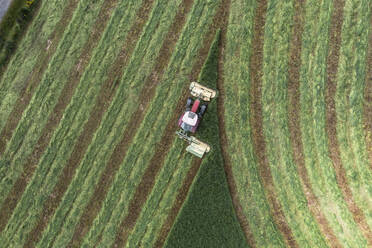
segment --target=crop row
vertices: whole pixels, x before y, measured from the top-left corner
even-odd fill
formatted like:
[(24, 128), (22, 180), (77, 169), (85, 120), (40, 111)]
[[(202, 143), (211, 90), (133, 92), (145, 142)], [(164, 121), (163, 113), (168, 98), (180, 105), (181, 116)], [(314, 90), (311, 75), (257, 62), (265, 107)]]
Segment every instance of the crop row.
[(372, 174), (370, 169), (364, 136), (363, 123), (363, 96), (365, 84), (366, 56), (368, 44), (368, 35), (369, 23), (371, 12), (371, 6), (368, 1), (347, 1), (345, 6), (339, 66), (338, 73), (337, 88), (335, 97), (337, 116), (337, 134), (342, 164), (345, 169), (348, 183), (356, 203), (363, 211), (370, 229), (372, 229), (372, 212), (369, 210), (372, 205), (372, 186), (370, 182), (372, 181)]
[[(18, 48), (10, 61), (7, 69), (1, 77), (0, 86), (0, 131), (4, 126), (6, 121), (23, 87), (27, 86), (29, 80), (29, 76), (33, 69), (39, 58), (40, 51), (45, 51), (45, 46), (57, 23), (61, 19), (62, 11), (68, 0), (56, 1), (57, 0), (52, 0), (47, 2), (42, 1), (38, 15), (34, 19), (24, 37), (18, 46)], [(22, 67), (22, 71), (18, 69)]]
[(229, 149), (228, 149), (232, 164), (232, 169), (237, 186), (237, 190), (243, 210), (258, 247), (266, 247), (272, 245), (280, 247), (285, 247), (283, 237), (274, 222), (266, 196), (259, 170), (259, 165), (254, 153), (253, 142), (251, 136), (251, 125), (249, 121), (250, 104), (250, 99), (251, 77), (249, 69), (252, 52), (253, 21), (257, 4), (256, 1), (235, 1), (232, 6), (227, 35), (227, 41), (225, 69), (225, 87), (226, 91), (225, 110), (225, 115), (226, 131), (228, 139)]
[[(106, 73), (112, 61), (112, 57), (116, 57), (120, 51), (125, 35), (123, 35), (122, 30), (128, 30), (136, 9), (141, 4), (138, 3), (128, 6), (126, 2), (119, 6), (115, 12), (107, 30), (106, 30), (100, 43), (93, 53), (93, 58), (86, 71), (85, 71), (73, 97), (61, 121), (61, 123), (55, 132), (49, 146), (43, 155), (34, 176), (28, 186), (10, 221), (10, 226), (21, 221), (28, 224), (30, 229), (32, 225), (36, 219), (29, 216), (39, 216), (43, 202), (50, 193), (56, 182), (55, 178), (61, 173), (63, 166), (71, 152), (74, 143), (88, 117), (96, 96), (100, 89), (102, 82), (107, 77)], [(38, 201), (34, 201), (37, 197), (41, 197)], [(128, 12), (122, 11), (128, 8)], [(15, 231), (21, 231), (17, 227)], [(9, 232), (7, 237), (11, 238)], [(77, 30), (81, 27), (76, 26)], [(30, 219), (26, 220), (27, 215)], [(118, 30), (118, 26), (122, 28)], [(33, 208), (33, 211), (28, 211)]]
[(324, 214), (340, 243), (352, 247), (362, 247), (365, 242), (345, 202), (341, 191), (338, 185), (331, 159), (330, 160), (325, 120), (326, 116), (325, 109), (325, 99), (324, 99), (326, 71), (327, 66), (326, 61), (329, 43), (328, 38), (330, 22), (333, 7), (331, 2), (326, 1), (319, 5), (318, 1), (312, 1), (307, 1), (304, 31), (302, 38), (302, 45), (300, 83), (301, 126), (302, 140), (304, 150), (305, 164), (314, 193), (319, 200), (321, 210)]

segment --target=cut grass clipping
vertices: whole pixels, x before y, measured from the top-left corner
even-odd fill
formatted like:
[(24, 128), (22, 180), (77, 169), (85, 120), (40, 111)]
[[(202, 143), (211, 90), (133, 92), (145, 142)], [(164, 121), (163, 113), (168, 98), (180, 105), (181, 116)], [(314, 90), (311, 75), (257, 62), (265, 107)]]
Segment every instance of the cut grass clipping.
[[(207, 112), (198, 132), (198, 138), (207, 143), (211, 146), (211, 150), (204, 158), (202, 162), (198, 173), (192, 185), (188, 196), (171, 230), (164, 247), (249, 247), (246, 241), (234, 211), (230, 194), (223, 166), (223, 161), (218, 133), (217, 102), (215, 98), (209, 103)], [(220, 38), (220, 31), (218, 31), (211, 47), (206, 61), (199, 76), (199, 82), (208, 87), (215, 89), (217, 87), (218, 45)]]

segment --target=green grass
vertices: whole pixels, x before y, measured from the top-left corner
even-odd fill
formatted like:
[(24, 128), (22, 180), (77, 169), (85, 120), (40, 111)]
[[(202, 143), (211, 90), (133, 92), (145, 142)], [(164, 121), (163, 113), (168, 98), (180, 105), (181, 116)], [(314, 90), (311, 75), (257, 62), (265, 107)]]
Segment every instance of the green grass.
[[(178, 215), (167, 239), (164, 247), (248, 247), (234, 210), (224, 170), (218, 133), (217, 102), (215, 98), (208, 106), (208, 110), (205, 116), (198, 132), (198, 138), (208, 143), (212, 147), (210, 152), (205, 156), (202, 162), (198, 173), (192, 185), (188, 196)], [(203, 85), (216, 89), (218, 75), (217, 71), (218, 61), (218, 45), (220, 38), (220, 33), (218, 32), (209, 52), (208, 57), (202, 69), (199, 80)]]
[(305, 164), (314, 193), (319, 200), (321, 210), (328, 221), (329, 225), (333, 230), (340, 243), (348, 247), (366, 247), (366, 242), (348, 209), (337, 183), (335, 172), (329, 155), (327, 135), (325, 127), (325, 99), (326, 61), (328, 50), (328, 35), (331, 15), (333, 7), (331, 2), (325, 2), (321, 4), (315, 0), (309, 0), (306, 4), (306, 13), (303, 37), (302, 38), (302, 46), (300, 80), (300, 85), (301, 129), (305, 160)]
[(353, 194), (354, 200), (364, 213), (369, 227), (372, 228), (372, 175), (369, 164), (363, 130), (363, 97), (365, 82), (366, 58), (368, 43), (368, 31), (370, 23), (371, 7), (370, 1), (347, 1), (345, 7), (341, 46), (336, 95), (335, 97), (337, 116), (337, 134), (343, 168), (345, 167), (348, 184)]
[(258, 162), (254, 152), (251, 134), (252, 128), (249, 121), (250, 103), (250, 63), (253, 32), (253, 20), (257, 4), (256, 1), (241, 1), (234, 2), (231, 7), (231, 12), (227, 34), (226, 54), (224, 71), (225, 73), (225, 87), (226, 91), (225, 108), (225, 122), (228, 141), (228, 149), (232, 165), (232, 170), (237, 187), (237, 191), (244, 215), (245, 215), (255, 240), (257, 247), (284, 247), (285, 245), (283, 238), (278, 228), (274, 222), (260, 175)]
[[(102, 40), (93, 54), (93, 59), (82, 77), (81, 81), (70, 104), (66, 110), (60, 125), (54, 133), (48, 148), (41, 159), (33, 178), (28, 186), (9, 223), (13, 225), (19, 222), (27, 223), (27, 228), (31, 228), (33, 223), (37, 220), (45, 200), (53, 188), (60, 173), (72, 150), (73, 145), (89, 115), (90, 111), (94, 104), (95, 96), (97, 96), (101, 85), (107, 76), (108, 67), (112, 64), (112, 57), (116, 57), (120, 51), (126, 35), (123, 35), (123, 30), (128, 31), (136, 11), (141, 3), (137, 1), (132, 5), (128, 6), (126, 2), (117, 8), (110, 23), (103, 36)], [(22, 231), (17, 228), (13, 231)], [(8, 232), (7, 237), (12, 237)], [(79, 108), (84, 105), (87, 108)], [(45, 189), (40, 192), (40, 188)], [(87, 98), (80, 97), (83, 95)], [(90, 81), (90, 84), (85, 83)]]
[(291, 27), (293, 24), (293, 1), (287, 0), (279, 3), (275, 1), (269, 1), (265, 27), (263, 67), (262, 90), (263, 127), (266, 145), (266, 154), (270, 167), (277, 196), (281, 204), (287, 222), (292, 231), (294, 237), (300, 247), (328, 247), (318, 225), (307, 206), (307, 202), (292, 154), (288, 121), (288, 91), (287, 87), (288, 81), (288, 65), (290, 37), (292, 33)]
[[(32, 151), (47, 121), (49, 116), (58, 100), (59, 95), (66, 83), (67, 76), (70, 73), (88, 38), (88, 34), (91, 30), (103, 2), (103, 0), (99, 0), (94, 4), (90, 4), (86, 1), (80, 3), (76, 11), (73, 19), (67, 29), (61, 42), (42, 77), (41, 81), (15, 130), (11, 139), (8, 143), (7, 147), (1, 159), (4, 164), (11, 164), (7, 167), (3, 167), (1, 171), (7, 170), (5, 179), (1, 180), (0, 184), (1, 190), (0, 192), (1, 200), (5, 199), (4, 195), (8, 193), (16, 179), (21, 173), (26, 158)], [(90, 7), (90, 11), (84, 11), (88, 3)], [(85, 87), (90, 87), (87, 83)]]

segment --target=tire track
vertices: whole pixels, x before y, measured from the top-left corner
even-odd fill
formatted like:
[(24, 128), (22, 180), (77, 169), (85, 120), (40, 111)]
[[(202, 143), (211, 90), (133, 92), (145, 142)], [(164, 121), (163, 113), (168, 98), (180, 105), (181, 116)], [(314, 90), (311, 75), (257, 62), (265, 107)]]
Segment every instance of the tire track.
[(221, 39), (219, 45), (218, 77), (217, 85), (219, 93), (219, 96), (217, 100), (217, 104), (219, 124), (219, 131), (220, 143), (222, 154), (224, 167), (227, 181), (235, 212), (241, 228), (245, 235), (246, 240), (250, 247), (256, 247), (256, 243), (252, 232), (250, 229), (247, 218), (244, 213), (239, 198), (237, 191), (237, 187), (235, 181), (232, 170), (232, 164), (228, 152), (228, 141), (226, 132), (225, 127), (225, 122), (224, 115), (225, 111), (224, 106), (225, 93), (224, 84), (224, 53), (226, 45), (226, 32), (228, 25), (231, 1), (229, 0), (223, 0), (225, 6), (224, 8), (224, 13), (222, 13), (223, 22), (221, 26)]
[(63, 12), (62, 16), (60, 20), (57, 24), (53, 32), (50, 36), (49, 40), (51, 40), (50, 47), (48, 44), (46, 49), (41, 51), (38, 57), (38, 62), (34, 67), (33, 71), (29, 77), (30, 79), (28, 85), (23, 88), (10, 115), (9, 116), (5, 125), (3, 129), (0, 134), (0, 156), (4, 153), (8, 140), (10, 139), (21, 118), (24, 111), (27, 107), (32, 97), (34, 92), (39, 84), (52, 56), (55, 52), (66, 27), (70, 22), (79, 0), (70, 0), (67, 5)]
[(369, 155), (370, 169), (372, 169), (372, 13), (370, 19), (369, 41), (368, 43), (367, 60), (366, 77), (365, 82), (366, 82), (364, 94), (364, 124), (366, 133), (366, 137), (367, 151)]
[(294, 160), (298, 168), (298, 173), (302, 180), (303, 188), (308, 204), (309, 209), (319, 224), (321, 229), (325, 236), (328, 244), (331, 247), (342, 247), (321, 210), (321, 207), (318, 199), (313, 191), (306, 168), (302, 143), (300, 123), (300, 109), (297, 107), (300, 106), (300, 76), (302, 37), (304, 21), (303, 18), (305, 15), (305, 6), (306, 0), (302, 0), (295, 3), (294, 28), (290, 47), (289, 74), (288, 94), (290, 101), (288, 112), (289, 126)]
[[(136, 190), (135, 194), (129, 205), (129, 215), (126, 216), (122, 222), (116, 237), (114, 247), (123, 247), (141, 212), (142, 207), (151, 191), (155, 182), (155, 178), (163, 163), (163, 161), (174, 140), (174, 133), (178, 127), (175, 124), (178, 118), (178, 114), (182, 111), (188, 95), (185, 88), (184, 93), (178, 102), (171, 119), (167, 124), (166, 131), (163, 135), (161, 140), (158, 145), (155, 154), (150, 161), (150, 165), (146, 170), (142, 179)], [(177, 195), (177, 198), (167, 219), (163, 224), (158, 238), (155, 244), (155, 247), (161, 247), (164, 243), (171, 227), (187, 195), (188, 191), (199, 168), (201, 163), (201, 159), (193, 159), (193, 164), (183, 184), (185, 189)], [(214, 17), (202, 44), (204, 44), (202, 48), (198, 51), (198, 59), (194, 64), (191, 71), (190, 80), (196, 79), (200, 72), (202, 66), (207, 56), (215, 34), (218, 28), (220, 28), (222, 23), (224, 11), (227, 5), (221, 4)]]
[(258, 2), (256, 13), (254, 20), (254, 29), (252, 47), (253, 52), (251, 58), (250, 73), (252, 77), (252, 87), (250, 92), (251, 100), (251, 107), (250, 120), (252, 128), (252, 136), (255, 153), (258, 159), (259, 165), (259, 171), (267, 196), (275, 223), (282, 234), (288, 246), (293, 247), (299, 247), (293, 236), (292, 232), (286, 221), (282, 207), (276, 196), (273, 180), (267, 158), (265, 155), (266, 150), (265, 147), (265, 142), (262, 125), (263, 122), (262, 117), (261, 92), (262, 79), (264, 33), (266, 11), (267, 7), (267, 0), (263, 0)]
[(370, 246), (372, 246), (372, 232), (367, 224), (366, 219), (361, 209), (357, 205), (354, 200), (351, 190), (348, 185), (345, 168), (343, 168), (337, 138), (337, 115), (335, 105), (335, 97), (337, 85), (337, 77), (341, 40), (341, 36), (343, 20), (343, 12), (345, 1), (343, 0), (334, 0), (334, 8), (331, 19), (331, 23), (329, 37), (329, 51), (327, 57), (327, 82), (325, 95), (326, 107), (326, 130), (328, 135), (329, 149), (329, 154), (333, 164), (336, 174), (337, 183), (343, 194), (344, 200), (347, 204), (349, 210), (352, 214), (354, 220), (358, 225)]

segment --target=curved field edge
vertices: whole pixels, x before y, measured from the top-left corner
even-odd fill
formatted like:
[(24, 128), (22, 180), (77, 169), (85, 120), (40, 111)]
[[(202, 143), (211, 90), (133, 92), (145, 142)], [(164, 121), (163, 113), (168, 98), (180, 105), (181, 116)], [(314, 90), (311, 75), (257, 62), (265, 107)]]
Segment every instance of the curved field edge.
[[(199, 171), (195, 178), (185, 202), (180, 211), (165, 243), (164, 247), (248, 247), (243, 233), (235, 214), (223, 166), (223, 161), (218, 134), (219, 134), (217, 107), (216, 98), (208, 105), (208, 109), (198, 132), (198, 138), (208, 143), (212, 148), (210, 152), (205, 156), (201, 163)], [(218, 32), (211, 47), (210, 52), (199, 77), (199, 81), (208, 87), (213, 88), (217, 88), (218, 73), (218, 43), (220, 39), (220, 33)]]

